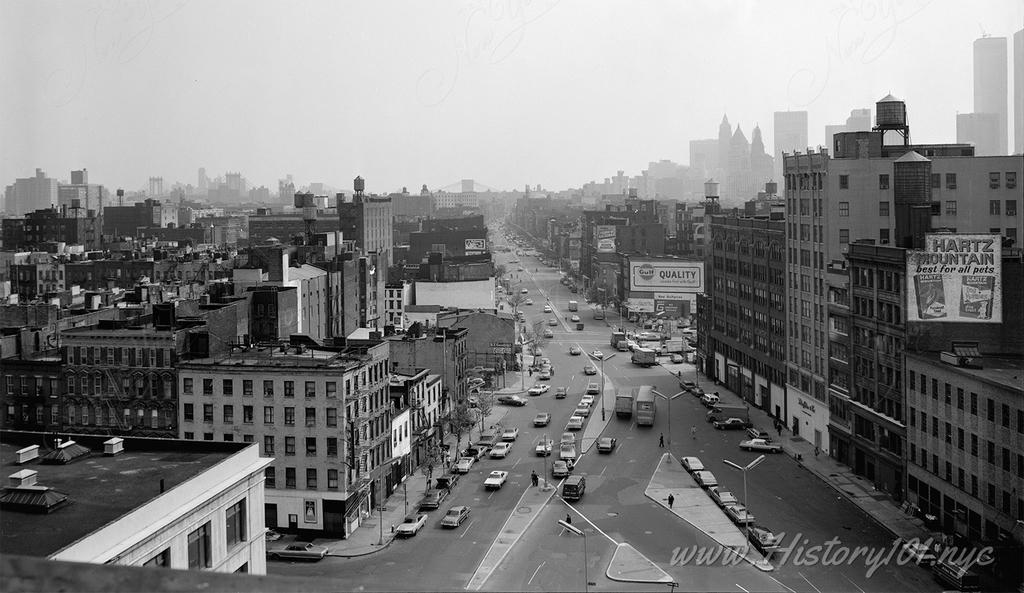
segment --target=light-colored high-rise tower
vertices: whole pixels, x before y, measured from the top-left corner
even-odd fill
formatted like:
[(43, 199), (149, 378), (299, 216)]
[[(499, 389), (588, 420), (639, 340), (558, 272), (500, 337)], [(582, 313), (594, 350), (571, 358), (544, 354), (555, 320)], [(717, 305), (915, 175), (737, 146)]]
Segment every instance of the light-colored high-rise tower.
[(1024, 28), (1013, 34), (1013, 80), (1014, 92), (1013, 96), (1014, 114), (1014, 154), (1024, 154)]
[(774, 127), (773, 131), (775, 178), (781, 180), (783, 160), (782, 152), (792, 153), (797, 150), (806, 151), (808, 147), (808, 116), (806, 111), (786, 111), (774, 113)]
[(1008, 154), (1007, 136), (1008, 130), (1007, 41), (1006, 37), (981, 37), (974, 42), (974, 71), (973, 75), (974, 93), (974, 113), (995, 113), (998, 119), (998, 128), (996, 150), (999, 155)]

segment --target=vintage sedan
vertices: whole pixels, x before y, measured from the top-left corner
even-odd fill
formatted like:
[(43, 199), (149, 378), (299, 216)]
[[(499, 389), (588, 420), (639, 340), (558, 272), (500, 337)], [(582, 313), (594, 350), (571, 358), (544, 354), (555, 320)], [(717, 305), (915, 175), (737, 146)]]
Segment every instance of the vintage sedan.
[(682, 457), (681, 462), (682, 466), (689, 472), (691, 473), (704, 470), (703, 464), (699, 458), (695, 457)]
[(445, 528), (457, 528), (467, 519), (471, 511), (471, 507), (467, 506), (455, 506), (450, 509), (443, 518), (440, 525)]
[(761, 526), (749, 525), (748, 538), (755, 548), (767, 557), (769, 556), (779, 548), (779, 538), (769, 529)]
[(526, 400), (518, 396), (514, 395), (503, 395), (498, 398), (497, 402), (504, 405), (513, 406), (517, 406), (517, 407), (526, 405)]
[(590, 406), (580, 406), (574, 410), (573, 415), (580, 416), (585, 418), (589, 416), (590, 412)]
[(396, 537), (411, 537), (416, 535), (422, 528), (425, 524), (428, 517), (426, 514), (419, 513), (421, 514), (411, 514), (407, 516), (401, 524), (399, 524), (395, 531)]
[(551, 418), (551, 414), (547, 412), (541, 412), (536, 415), (533, 421), (533, 425), (536, 427), (540, 427), (547, 426), (549, 423)]
[(754, 523), (756, 518), (748, 511), (744, 505), (738, 503), (725, 507), (725, 512), (734, 523), (740, 526)]
[(733, 493), (716, 486), (709, 489), (708, 492), (709, 496), (714, 500), (719, 507), (724, 507), (735, 504), (739, 504), (739, 501)]
[(605, 357), (604, 356), (603, 352), (597, 349), (594, 349), (590, 354), (591, 357), (597, 360), (601, 360)]
[(517, 440), (519, 432), (519, 428), (514, 426), (504, 429), (500, 438), (504, 441), (513, 441)]
[(453, 469), (454, 472), (464, 474), (468, 473), (476, 460), (474, 457), (464, 456), (459, 459), (455, 465)]
[(512, 445), (508, 442), (499, 442), (490, 450), (489, 455), (492, 458), (506, 458), (511, 449)]
[(577, 458), (577, 454), (575, 444), (563, 443), (560, 446), (560, 450), (559, 459), (563, 461), (570, 462), (574, 462)]
[(748, 424), (739, 418), (732, 417), (721, 420), (712, 422), (715, 429), (722, 430), (742, 430)]
[(566, 427), (566, 431), (575, 431), (582, 430), (584, 423), (584, 418), (580, 416), (574, 415), (569, 418)]
[(617, 442), (616, 438), (610, 437), (601, 437), (597, 442), (597, 451), (600, 453), (611, 453), (615, 449)]
[(442, 489), (431, 488), (426, 491), (418, 506), (419, 510), (433, 510), (438, 509), (441, 503), (450, 491)]
[(705, 470), (696, 471), (692, 474), (696, 482), (703, 488), (708, 488), (719, 485), (717, 479), (712, 472)]
[(552, 440), (548, 438), (544, 437), (539, 440), (535, 446), (535, 452), (537, 456), (550, 456), (554, 445)]
[(570, 474), (571, 469), (569, 465), (566, 461), (559, 460), (552, 463), (552, 476), (556, 478), (566, 477)]
[(487, 479), (485, 479), (484, 483), (485, 489), (499, 489), (506, 483), (508, 475), (507, 471), (494, 470), (490, 473)]
[(323, 559), (329, 552), (329, 548), (314, 545), (308, 542), (303, 543), (297, 542), (288, 545), (283, 548), (267, 550), (267, 557), (272, 560), (291, 560), (318, 561)]
[(781, 445), (777, 443), (773, 443), (760, 438), (756, 438), (743, 441), (740, 442), (739, 446), (741, 450), (752, 451), (758, 451), (772, 453), (778, 453), (782, 451)]
[(579, 346), (573, 345), (569, 347), (569, 354), (573, 356), (578, 356), (582, 354), (582, 350)]
[(598, 373), (598, 369), (593, 365), (589, 364), (584, 367), (583, 371), (585, 375), (590, 376), (596, 375)]
[(541, 395), (545, 393), (550, 389), (550, 385), (538, 383), (536, 384), (528, 390), (529, 395)]
[(597, 382), (589, 382), (586, 388), (585, 394), (590, 395), (598, 395), (600, 392), (600, 388)]

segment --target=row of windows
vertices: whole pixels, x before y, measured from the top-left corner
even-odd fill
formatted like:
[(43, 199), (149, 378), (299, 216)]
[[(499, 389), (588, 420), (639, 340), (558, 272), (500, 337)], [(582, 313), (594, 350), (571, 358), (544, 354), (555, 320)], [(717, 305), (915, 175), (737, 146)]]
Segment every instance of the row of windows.
[[(931, 463), (929, 468), (929, 454), (925, 447), (915, 451), (915, 444), (910, 445), (910, 462), (918, 465), (925, 470), (941, 478), (977, 499), (983, 500), (991, 507), (999, 508), (1008, 515), (1011, 511), (1013, 496), (1011, 492), (1002, 490), (1001, 502), (997, 500), (996, 484), (990, 483), (985, 484), (985, 498), (982, 499), (979, 489), (978, 475), (970, 474), (970, 484), (967, 483), (967, 475), (964, 469), (955, 467), (950, 461), (945, 461), (940, 468), (939, 456), (933, 453), (930, 456)], [(1022, 469), (1021, 465), (1023, 456), (1018, 455), (1018, 469)]]
[[(187, 539), (187, 552), (188, 558), (187, 565), (189, 569), (208, 569), (212, 567), (212, 523), (208, 521), (189, 533)], [(228, 555), (237, 546), (247, 541), (247, 499), (244, 498), (225, 510), (225, 538)], [(171, 568), (171, 548), (165, 548), (143, 563), (144, 566)]]
[[(1004, 210), (1006, 216), (1017, 216), (1017, 200), (989, 200), (990, 215), (999, 216)], [(931, 202), (931, 215), (938, 216), (944, 214), (948, 216), (956, 216), (958, 212), (958, 202), (953, 200)], [(850, 202), (841, 200), (838, 204), (838, 216), (843, 217), (850, 217)], [(878, 211), (879, 217), (890, 217), (890, 201), (880, 201)], [(808, 240), (801, 233), (801, 240)]]
[(144, 347), (120, 347), (68, 346), (66, 351), (68, 364), (85, 365), (100, 364), (137, 367), (169, 367), (174, 363), (172, 349)]
[[(221, 379), (220, 384), (220, 392), (216, 395), (230, 396), (235, 395), (235, 379)], [(313, 398), (318, 396), (316, 381), (306, 381), (302, 384), (304, 397)], [(195, 379), (186, 376), (182, 381), (182, 395), (195, 395)], [(272, 397), (277, 393), (274, 380), (262, 380), (262, 396), (267, 397)], [(214, 396), (215, 380), (211, 378), (201, 379), (202, 395)], [(291, 380), (284, 380), (282, 386), (282, 393), (284, 397), (295, 397), (296, 382)], [(250, 379), (241, 379), (241, 395), (251, 397), (254, 393), (254, 381)], [(327, 381), (324, 385), (324, 394), (329, 398), (337, 397), (338, 391), (337, 381)], [(346, 381), (346, 389), (349, 390), (351, 385), (350, 381)]]
[[(305, 468), (305, 489), (314, 490), (319, 487), (319, 471), (315, 468)], [(297, 489), (297, 468), (293, 467), (285, 467), (284, 488), (289, 489)], [(326, 486), (328, 490), (339, 490), (339, 470), (335, 469), (326, 469), (326, 475), (327, 481)], [(265, 488), (278, 488), (276, 467), (268, 467), (265, 471)]]
[[(1010, 405), (1004, 403), (997, 406), (995, 400), (991, 398), (985, 398), (985, 417), (988, 422), (996, 423), (1005, 428), (1011, 428), (1013, 424), (1013, 416), (1016, 416), (1016, 431), (1024, 435), (1024, 409), (1017, 409), (1015, 414)], [(957, 409), (963, 411), (969, 410), (970, 415), (979, 415), (979, 395), (974, 392), (966, 393), (963, 389), (958, 387), (955, 391), (955, 404)], [(953, 406), (954, 400), (953, 387), (947, 382), (941, 383), (944, 389), (940, 390), (940, 382), (935, 378), (931, 378), (931, 398), (936, 402), (941, 397), (945, 405)], [(922, 396), (929, 396), (928, 381), (927, 376), (921, 372), (919, 382), (915, 372), (909, 370), (907, 374), (910, 391), (918, 391), (918, 385)]]
[[(221, 406), (220, 421), (225, 424), (235, 424), (235, 405), (228, 404)], [(304, 412), (304, 426), (313, 427), (317, 426), (317, 407), (305, 407)], [(325, 418), (326, 426), (335, 428), (338, 424), (338, 408), (325, 408)], [(242, 424), (254, 424), (254, 405), (242, 405), (241, 409), (242, 413), (241, 420)], [(211, 404), (202, 404), (202, 422), (209, 423), (215, 422), (215, 406)], [(294, 426), (296, 421), (296, 407), (284, 407), (284, 413), (283, 417), (285, 426)], [(195, 422), (195, 405), (191, 403), (184, 403), (183, 408), (183, 422)], [(263, 406), (263, 423), (269, 425), (274, 424), (275, 410), (274, 406)]]

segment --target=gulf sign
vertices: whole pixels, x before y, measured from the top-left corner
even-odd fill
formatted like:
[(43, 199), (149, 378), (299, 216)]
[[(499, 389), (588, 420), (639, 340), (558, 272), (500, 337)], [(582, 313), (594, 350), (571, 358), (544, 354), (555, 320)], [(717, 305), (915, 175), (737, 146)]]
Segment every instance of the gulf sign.
[(704, 263), (693, 261), (630, 261), (630, 291), (655, 291), (694, 293), (703, 293), (705, 289), (704, 284)]

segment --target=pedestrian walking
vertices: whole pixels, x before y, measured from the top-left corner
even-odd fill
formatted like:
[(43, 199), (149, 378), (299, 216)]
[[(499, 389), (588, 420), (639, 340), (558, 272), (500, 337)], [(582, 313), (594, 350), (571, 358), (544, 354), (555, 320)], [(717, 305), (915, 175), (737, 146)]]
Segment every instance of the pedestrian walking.
[(535, 487), (539, 485), (539, 477), (538, 475), (534, 470), (531, 474), (531, 478), (533, 486)]
[(674, 501), (675, 500), (673, 495), (669, 493), (668, 498), (668, 505), (670, 509), (673, 507)]
[(778, 436), (781, 436), (782, 426), (781, 422), (777, 422), (776, 424), (776, 428)]
[(572, 522), (571, 515), (569, 514), (567, 514), (566, 521), (566, 523), (571, 524)]
[(693, 440), (696, 440), (697, 437), (696, 436), (697, 430), (695, 425), (691, 427), (691, 435)]
[(659, 448), (663, 448), (664, 446), (664, 435), (662, 434), (660, 434), (659, 439)]

